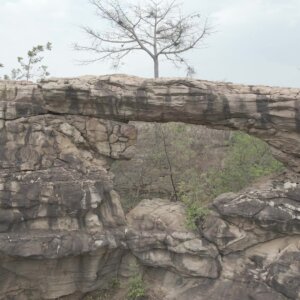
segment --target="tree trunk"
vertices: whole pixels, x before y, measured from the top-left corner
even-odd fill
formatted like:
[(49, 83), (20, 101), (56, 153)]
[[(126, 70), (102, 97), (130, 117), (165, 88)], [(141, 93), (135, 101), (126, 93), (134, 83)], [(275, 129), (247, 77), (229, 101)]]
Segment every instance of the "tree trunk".
[(156, 125), (159, 130), (162, 138), (163, 143), (163, 147), (165, 155), (169, 170), (169, 174), (173, 192), (171, 196), (171, 201), (174, 202), (178, 201), (178, 197), (176, 188), (176, 184), (174, 179), (174, 175), (171, 161), (169, 155), (167, 147), (166, 137), (163, 129), (161, 124), (159, 124), (155, 123), (155, 127)]
[(154, 58), (154, 78), (159, 78), (159, 65), (158, 58)]

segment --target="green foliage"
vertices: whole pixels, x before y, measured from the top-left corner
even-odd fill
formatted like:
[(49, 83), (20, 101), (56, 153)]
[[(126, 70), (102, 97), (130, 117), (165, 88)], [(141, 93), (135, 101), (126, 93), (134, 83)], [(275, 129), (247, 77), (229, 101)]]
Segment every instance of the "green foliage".
[(208, 175), (209, 183), (212, 188), (212, 195), (216, 196), (222, 193), (231, 191), (236, 192), (244, 188), (261, 177), (273, 174), (283, 170), (283, 165), (273, 158), (268, 145), (264, 142), (256, 138), (240, 132), (233, 133), (233, 134), (229, 144), (229, 148), (225, 163), (224, 168), (211, 171)]
[(43, 78), (50, 75), (48, 71), (48, 67), (45, 65), (40, 65), (44, 57), (39, 54), (45, 51), (52, 51), (52, 45), (49, 41), (46, 45), (39, 45), (35, 46), (27, 52), (27, 56), (25, 60), (23, 57), (18, 57), (17, 59), (20, 66), (11, 70), (11, 75), (5, 75), (4, 78), (6, 79), (19, 80), (24, 79), (28, 81), (35, 78)]
[(273, 174), (283, 170), (282, 164), (273, 158), (268, 145), (262, 141), (258, 139), (240, 132), (233, 133), (228, 145), (227, 154), (224, 160), (223, 167), (213, 168), (202, 174), (198, 174), (195, 170), (191, 170), (188, 178), (181, 181), (178, 188), (179, 194), (179, 198), (186, 206), (187, 224), (190, 229), (195, 229), (195, 224), (196, 220), (204, 216), (209, 212), (206, 206), (212, 199), (221, 194), (227, 192), (237, 192), (246, 187), (261, 177)]
[[(114, 174), (123, 174), (117, 178), (116, 186), (124, 185), (126, 189), (121, 198), (129, 209), (138, 204), (141, 199), (162, 198), (170, 198), (173, 191), (168, 177), (171, 171), (175, 184), (177, 198), (186, 205), (188, 227), (194, 229), (195, 221), (208, 213), (207, 206), (216, 196), (226, 192), (237, 192), (250, 185), (261, 177), (270, 175), (281, 171), (283, 167), (271, 154), (269, 146), (265, 142), (241, 132), (217, 131), (198, 126), (188, 125), (180, 123), (162, 124), (165, 140), (165, 144), (160, 130), (154, 125), (143, 125), (140, 131), (140, 139), (138, 143), (138, 153), (139, 162), (129, 168), (127, 162), (119, 162), (111, 169)], [(166, 151), (173, 169), (168, 168), (166, 156)]]
[(188, 180), (181, 181), (180, 190), (182, 195), (190, 198), (190, 201), (198, 201), (200, 197), (205, 204), (220, 194), (228, 192), (237, 192), (249, 185), (261, 177), (277, 173), (283, 170), (283, 165), (273, 158), (268, 145), (264, 142), (256, 138), (240, 132), (234, 132), (231, 137), (228, 144), (227, 153), (223, 162), (223, 166), (212, 168), (202, 174), (200, 174), (195, 171), (191, 171)]
[(185, 205), (186, 209), (186, 225), (188, 229), (194, 230), (197, 228), (196, 225), (196, 221), (206, 216), (210, 213), (210, 210), (202, 204), (198, 202), (194, 202), (190, 200), (187, 196), (182, 196), (181, 199)]
[(112, 279), (109, 285), (109, 288), (114, 290), (119, 289), (121, 285), (119, 279), (116, 277), (112, 278)]
[(145, 296), (145, 288), (143, 280), (141, 276), (139, 275), (134, 275), (129, 281), (129, 289), (127, 295), (127, 299), (130, 300), (136, 300), (140, 298), (141, 297)]
[(193, 230), (197, 229), (196, 222), (198, 220), (206, 216), (210, 213), (210, 210), (206, 207), (201, 206), (197, 203), (190, 203), (190, 201), (186, 207), (186, 224), (189, 229)]

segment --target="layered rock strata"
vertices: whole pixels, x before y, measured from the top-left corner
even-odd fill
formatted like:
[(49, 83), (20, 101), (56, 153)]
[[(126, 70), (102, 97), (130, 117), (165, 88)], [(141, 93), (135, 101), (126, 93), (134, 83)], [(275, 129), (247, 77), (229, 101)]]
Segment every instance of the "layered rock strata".
[[(152, 283), (152, 288), (162, 288), (161, 299), (299, 299), (300, 255), (299, 245), (300, 215), (298, 174), (300, 170), (300, 89), (249, 86), (180, 79), (149, 80), (124, 76), (104, 76), (63, 79), (49, 79), (37, 84), (25, 82), (0, 81), (0, 299), (56, 299), (60, 297), (82, 298), (88, 292), (107, 287), (111, 279), (118, 276), (128, 256), (136, 257), (147, 280)], [(215, 128), (226, 128), (242, 130), (265, 140), (272, 148), (273, 154), (295, 173), (238, 194), (223, 194), (214, 201), (211, 214), (199, 222), (197, 233), (186, 230), (182, 205), (159, 199), (143, 200), (125, 219), (118, 194), (114, 191), (109, 166), (113, 159), (130, 159), (133, 155), (137, 132), (134, 126), (127, 124), (131, 120), (158, 122), (178, 121), (195, 124), (202, 124)]]
[(227, 128), (244, 131), (265, 140), (272, 148), (275, 157), (294, 170), (300, 172), (299, 154), (300, 150), (300, 90), (295, 88), (284, 88), (261, 86), (250, 86), (219, 82), (212, 82), (197, 80), (175, 79), (161, 79), (157, 80), (123, 76), (105, 76), (101, 77), (90, 77), (67, 79), (50, 79), (42, 82), (39, 90), (42, 94), (45, 104), (44, 108), (51, 113), (93, 116), (126, 122), (131, 121), (166, 122), (170, 121), (206, 125), (213, 128)]

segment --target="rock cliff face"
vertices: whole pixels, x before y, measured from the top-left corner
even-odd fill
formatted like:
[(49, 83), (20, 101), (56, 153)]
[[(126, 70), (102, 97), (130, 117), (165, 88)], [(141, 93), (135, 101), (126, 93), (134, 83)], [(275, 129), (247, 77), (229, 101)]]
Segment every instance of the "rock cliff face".
[[(300, 187), (298, 181), (300, 166), (300, 89), (294, 89), (236, 85), (195, 80), (173, 79), (148, 80), (124, 76), (105, 76), (46, 80), (38, 84), (23, 82), (0, 81), (0, 299), (54, 299), (58, 298), (81, 299), (88, 292), (106, 287), (115, 276), (127, 276), (130, 261), (135, 258), (152, 290), (161, 290), (156, 299), (240, 299), (300, 299)], [(133, 156), (137, 133), (134, 126), (127, 124), (131, 120), (166, 122), (175, 121), (206, 125), (213, 128), (226, 128), (243, 130), (264, 140), (270, 145), (275, 156), (291, 170), (289, 174), (237, 194), (221, 194), (212, 205), (212, 213), (198, 223), (198, 233), (188, 231), (184, 224), (184, 209), (180, 203), (172, 203), (162, 199), (144, 200), (125, 217), (117, 194), (114, 190), (109, 168), (113, 159), (129, 159)]]

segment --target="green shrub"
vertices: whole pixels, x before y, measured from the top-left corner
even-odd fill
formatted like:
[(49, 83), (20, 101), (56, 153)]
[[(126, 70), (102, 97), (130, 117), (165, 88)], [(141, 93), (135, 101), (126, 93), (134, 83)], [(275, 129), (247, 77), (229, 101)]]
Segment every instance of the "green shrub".
[(138, 297), (142, 297), (145, 296), (145, 290), (144, 283), (141, 276), (140, 275), (136, 275), (130, 279), (129, 282), (129, 289), (127, 295), (127, 299), (130, 300), (135, 300), (140, 298)]
[(113, 277), (109, 283), (109, 289), (111, 290), (115, 290), (120, 288), (121, 284), (118, 278), (117, 277)]
[(188, 228), (194, 230), (197, 228), (196, 225), (196, 221), (204, 217), (210, 213), (209, 209), (203, 206), (201, 206), (197, 203), (192, 203), (186, 206), (186, 223)]

